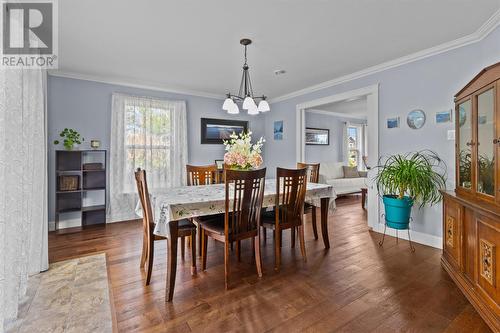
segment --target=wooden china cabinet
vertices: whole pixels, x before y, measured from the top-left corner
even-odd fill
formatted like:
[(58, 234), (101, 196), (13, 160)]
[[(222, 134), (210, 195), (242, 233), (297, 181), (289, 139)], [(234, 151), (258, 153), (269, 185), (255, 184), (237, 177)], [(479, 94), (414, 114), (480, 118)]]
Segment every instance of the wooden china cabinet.
[(455, 95), (456, 151), (456, 190), (444, 192), (443, 217), (443, 249), (442, 264), (453, 279), (493, 331), (500, 333), (500, 162), (500, 62), (483, 70)]

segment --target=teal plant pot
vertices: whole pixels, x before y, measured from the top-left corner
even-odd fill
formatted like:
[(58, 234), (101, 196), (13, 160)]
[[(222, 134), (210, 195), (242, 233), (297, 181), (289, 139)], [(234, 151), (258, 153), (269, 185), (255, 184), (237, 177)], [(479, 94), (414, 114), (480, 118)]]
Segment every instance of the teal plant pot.
[(383, 201), (385, 208), (385, 215), (386, 225), (391, 228), (401, 230), (409, 229), (408, 228), (411, 214), (411, 210), (413, 205), (413, 200), (409, 197), (405, 196), (403, 199), (399, 199), (396, 195), (383, 195)]

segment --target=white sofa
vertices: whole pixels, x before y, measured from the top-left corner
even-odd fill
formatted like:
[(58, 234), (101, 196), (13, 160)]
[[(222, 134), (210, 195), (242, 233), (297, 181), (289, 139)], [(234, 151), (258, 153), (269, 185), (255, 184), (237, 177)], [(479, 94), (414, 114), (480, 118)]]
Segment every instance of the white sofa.
[(343, 195), (355, 193), (360, 192), (362, 187), (367, 187), (367, 183), (366, 172), (361, 172), (361, 177), (351, 178), (345, 178), (343, 168), (344, 163), (340, 162), (322, 162), (320, 165), (320, 171), (319, 182), (325, 184), (333, 185), (334, 189), (338, 195)]

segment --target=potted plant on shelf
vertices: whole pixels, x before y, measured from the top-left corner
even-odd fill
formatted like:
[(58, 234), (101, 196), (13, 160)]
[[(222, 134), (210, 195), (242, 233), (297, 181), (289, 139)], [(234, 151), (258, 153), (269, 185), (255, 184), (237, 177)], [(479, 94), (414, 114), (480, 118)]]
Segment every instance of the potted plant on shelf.
[(420, 204), (420, 208), (427, 204), (431, 205), (439, 202), (442, 198), (440, 191), (445, 188), (446, 182), (446, 166), (443, 160), (435, 153), (431, 151), (421, 151), (404, 154), (398, 154), (390, 156), (384, 163), (376, 167), (378, 170), (375, 180), (379, 194), (383, 197), (386, 225), (392, 228), (401, 230), (408, 229), (412, 207), (415, 202)]
[(238, 135), (233, 132), (231, 135), (229, 140), (225, 140), (224, 143), (226, 152), (224, 156), (224, 162), (230, 169), (241, 170), (249, 170), (258, 168), (263, 162), (262, 155), (261, 157), (263, 143), (266, 141), (262, 137), (254, 144), (251, 143), (251, 132), (245, 133), (243, 132)]
[[(85, 140), (76, 130), (72, 129), (65, 128), (64, 130), (60, 132), (59, 136), (63, 139), (63, 143), (64, 147), (68, 150), (72, 150), (79, 145)], [(61, 142), (57, 139), (52, 142), (56, 145), (57, 145)]]

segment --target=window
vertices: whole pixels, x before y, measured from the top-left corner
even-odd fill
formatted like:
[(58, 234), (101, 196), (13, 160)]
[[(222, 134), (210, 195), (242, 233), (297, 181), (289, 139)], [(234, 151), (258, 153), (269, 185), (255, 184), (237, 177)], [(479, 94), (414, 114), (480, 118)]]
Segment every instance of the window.
[(360, 159), (360, 127), (356, 126), (348, 126), (347, 131), (348, 136), (347, 140), (348, 148), (348, 165), (352, 167), (358, 167)]
[(110, 164), (110, 203), (109, 214), (112, 221), (131, 219), (134, 215), (134, 209), (137, 202), (137, 190), (134, 176), (134, 172), (138, 167), (147, 171), (148, 190), (164, 189), (183, 185), (186, 179), (185, 172), (185, 166), (187, 162), (187, 130), (186, 107), (185, 101), (171, 101), (157, 98), (141, 97), (113, 93), (112, 101)]
[(170, 140), (171, 110), (160, 103), (139, 104), (132, 100), (125, 100), (125, 134), (124, 138), (125, 142), (126, 158), (126, 169), (131, 173), (138, 168), (146, 169), (150, 174), (160, 169), (166, 169), (169, 164), (170, 154)]

